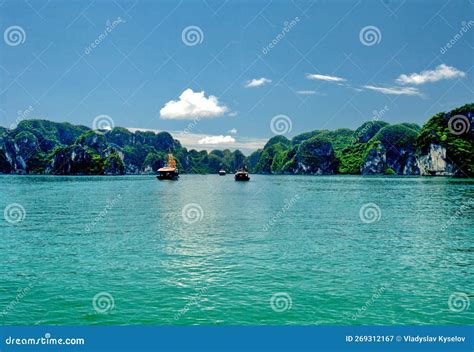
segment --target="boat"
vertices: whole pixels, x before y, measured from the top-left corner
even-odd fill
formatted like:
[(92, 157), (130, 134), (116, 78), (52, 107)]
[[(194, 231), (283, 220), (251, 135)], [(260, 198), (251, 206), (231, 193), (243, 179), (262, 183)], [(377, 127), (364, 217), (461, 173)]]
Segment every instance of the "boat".
[(222, 169), (220, 170), (219, 170), (218, 174), (221, 176), (225, 176), (226, 175), (226, 171)]
[(244, 169), (241, 169), (237, 170), (234, 176), (235, 181), (249, 181), (250, 179), (248, 172)]
[(157, 170), (158, 174), (157, 176), (156, 176), (158, 180), (177, 180), (179, 177), (178, 169), (176, 167), (176, 161), (171, 153), (169, 153), (167, 158), (167, 162), (165, 166)]

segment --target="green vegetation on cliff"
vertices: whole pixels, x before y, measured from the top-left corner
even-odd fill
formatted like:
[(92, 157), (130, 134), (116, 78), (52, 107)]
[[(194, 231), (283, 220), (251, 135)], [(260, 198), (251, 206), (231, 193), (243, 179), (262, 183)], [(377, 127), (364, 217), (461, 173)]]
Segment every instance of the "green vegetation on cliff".
[(431, 145), (438, 145), (446, 149), (446, 158), (455, 165), (459, 176), (474, 176), (474, 135), (473, 131), (474, 127), (473, 122), (474, 108), (474, 104), (467, 104), (448, 113), (439, 113), (430, 118), (427, 123), (423, 126), (417, 138), (417, 155), (423, 155), (429, 153)]
[[(467, 104), (450, 112), (435, 114), (422, 128), (412, 123), (391, 124), (376, 120), (366, 122), (354, 131), (344, 127), (335, 131), (317, 130), (300, 134), (290, 140), (283, 136), (276, 136), (268, 140), (265, 146), (246, 157), (240, 151), (220, 150), (207, 151), (187, 150), (167, 132), (132, 131), (118, 127), (104, 134), (91, 130), (87, 127), (41, 120), (27, 120), (20, 122), (15, 129), (0, 128), (0, 173), (102, 174), (115, 175), (141, 173), (152, 173), (164, 165), (167, 153), (171, 152), (175, 155), (180, 173), (216, 173), (221, 169), (232, 172), (245, 165), (251, 172), (273, 174), (396, 174), (400, 175), (431, 174), (451, 174), (461, 176), (474, 176), (474, 147), (472, 119), (474, 112), (474, 104)], [(431, 155), (433, 146), (442, 151), (441, 155)], [(446, 170), (431, 170), (445, 164)], [(454, 123), (456, 119), (464, 124)], [(439, 161), (445, 153), (445, 160)]]

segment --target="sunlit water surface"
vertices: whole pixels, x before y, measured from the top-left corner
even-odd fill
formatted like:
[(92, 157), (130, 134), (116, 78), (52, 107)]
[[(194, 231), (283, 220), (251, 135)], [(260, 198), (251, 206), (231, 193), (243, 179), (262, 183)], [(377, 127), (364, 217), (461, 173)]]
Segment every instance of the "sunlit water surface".
[[(26, 210), (24, 221), (12, 225), (0, 218), (0, 324), (270, 324), (274, 325), (293, 324), (472, 324), (474, 320), (474, 227), (473, 212), (474, 181), (441, 178), (260, 176), (253, 174), (250, 182), (234, 182), (232, 175), (183, 175), (178, 182), (158, 181), (152, 176), (94, 177), (0, 176), (0, 209), (17, 202)], [(360, 209), (366, 203), (376, 203), (375, 218), (361, 218)]]

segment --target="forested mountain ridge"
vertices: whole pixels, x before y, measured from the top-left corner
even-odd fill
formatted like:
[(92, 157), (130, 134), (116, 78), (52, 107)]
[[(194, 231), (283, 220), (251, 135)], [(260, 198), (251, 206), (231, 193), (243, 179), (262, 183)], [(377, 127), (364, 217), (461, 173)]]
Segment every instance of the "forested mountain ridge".
[(256, 151), (247, 157), (240, 151), (221, 150), (205, 151), (188, 150), (167, 132), (132, 132), (125, 128), (117, 127), (110, 131), (94, 131), (87, 127), (41, 120), (23, 120), (13, 129), (0, 128), (0, 173), (37, 174), (52, 174), (67, 175), (72, 174), (111, 175), (153, 173), (165, 163), (167, 151), (172, 151), (178, 162), (178, 167), (182, 173), (216, 173), (220, 168), (232, 172), (245, 165), (252, 173), (279, 174), (353, 174), (448, 175), (466, 177), (474, 177), (474, 147), (473, 126), (474, 104), (467, 104), (448, 113), (438, 113), (427, 121), (423, 127), (411, 123), (391, 124), (376, 120), (368, 121), (355, 130), (343, 128), (334, 131), (318, 130), (301, 134), (289, 139), (283, 136), (276, 136), (270, 139), (262, 149)]

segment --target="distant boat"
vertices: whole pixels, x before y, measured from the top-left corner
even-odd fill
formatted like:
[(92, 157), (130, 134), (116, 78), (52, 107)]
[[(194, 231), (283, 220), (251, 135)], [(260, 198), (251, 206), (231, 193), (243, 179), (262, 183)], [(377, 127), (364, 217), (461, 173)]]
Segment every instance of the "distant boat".
[(237, 170), (234, 176), (235, 181), (249, 181), (250, 179), (248, 172), (244, 169), (241, 169)]
[(157, 178), (159, 180), (177, 180), (179, 177), (178, 169), (176, 167), (176, 161), (171, 153), (170, 154), (169, 152), (167, 161), (166, 166), (158, 169), (158, 173)]
[(219, 170), (218, 174), (221, 176), (225, 176), (226, 175), (226, 171), (222, 169), (220, 170)]

